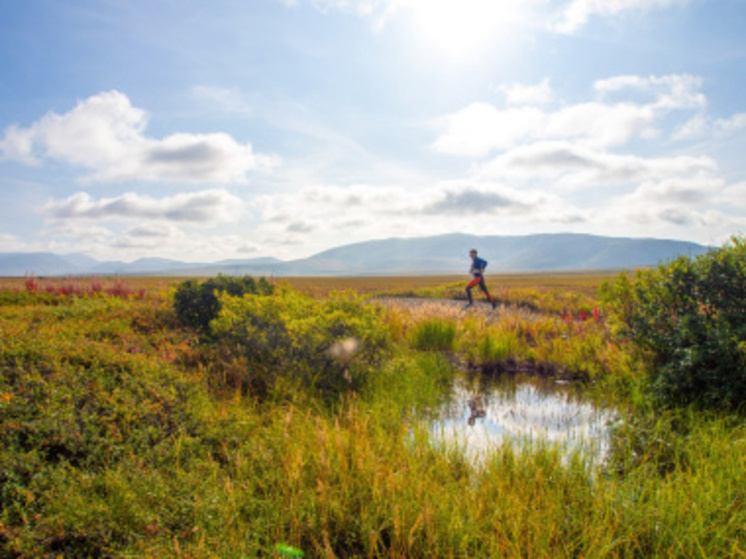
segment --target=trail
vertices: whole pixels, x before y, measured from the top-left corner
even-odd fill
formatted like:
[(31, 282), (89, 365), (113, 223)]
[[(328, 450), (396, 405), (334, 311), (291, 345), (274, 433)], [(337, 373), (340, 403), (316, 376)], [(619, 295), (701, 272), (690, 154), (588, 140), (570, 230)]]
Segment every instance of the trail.
[(534, 321), (541, 317), (541, 314), (527, 309), (510, 305), (500, 302), (495, 310), (487, 300), (475, 300), (474, 305), (468, 308), (464, 308), (466, 301), (462, 300), (433, 298), (384, 296), (371, 299), (371, 302), (388, 307), (397, 307), (408, 311), (413, 315), (419, 315), (423, 318), (435, 316), (446, 318), (463, 318), (470, 315), (482, 316), (489, 322), (511, 319)]

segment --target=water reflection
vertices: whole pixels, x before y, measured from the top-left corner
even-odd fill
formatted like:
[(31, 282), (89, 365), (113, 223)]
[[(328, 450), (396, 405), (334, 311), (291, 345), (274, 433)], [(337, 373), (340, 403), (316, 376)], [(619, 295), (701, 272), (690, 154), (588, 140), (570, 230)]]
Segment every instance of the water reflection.
[(522, 444), (528, 441), (544, 441), (558, 444), (568, 453), (579, 449), (593, 458), (604, 458), (608, 448), (608, 425), (615, 416), (613, 410), (604, 409), (582, 399), (571, 386), (534, 379), (523, 379), (517, 382), (487, 383), (482, 379), (461, 379), (454, 385), (451, 400), (441, 408), (438, 419), (433, 423), (432, 430), (437, 440), (464, 448), (469, 454), (478, 455), (497, 447), (508, 438)]

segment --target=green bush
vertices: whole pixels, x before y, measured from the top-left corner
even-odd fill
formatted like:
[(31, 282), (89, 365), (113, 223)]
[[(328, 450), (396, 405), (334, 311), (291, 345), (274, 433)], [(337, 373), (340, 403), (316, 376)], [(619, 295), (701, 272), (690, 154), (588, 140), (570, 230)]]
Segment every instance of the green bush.
[(742, 239), (734, 238), (729, 245), (692, 259), (683, 257), (652, 270), (638, 271), (634, 277), (622, 274), (613, 283), (602, 286), (602, 298), (609, 309), (618, 332), (632, 341), (641, 349), (649, 364), (651, 386), (658, 399), (665, 403), (696, 403), (711, 407), (736, 407), (746, 399), (746, 245)]
[(334, 294), (322, 302), (288, 289), (269, 298), (256, 295), (241, 298), (225, 295), (220, 296), (221, 310), (218, 319), (211, 324), (212, 332), (221, 348), (234, 359), (240, 360), (239, 376), (232, 379), (233, 383), (261, 397), (277, 389), (295, 391), (299, 389), (326, 399), (336, 400), (340, 392), (361, 389), (371, 368), (378, 363), (391, 343), (389, 333), (381, 323), (379, 307), (367, 304), (358, 296), (351, 294)]
[(174, 297), (174, 307), (178, 318), (183, 325), (200, 330), (205, 334), (209, 329), (209, 323), (218, 316), (220, 304), (216, 293), (226, 293), (230, 295), (239, 297), (248, 294), (272, 295), (274, 287), (263, 278), (257, 281), (248, 276), (238, 278), (219, 275), (202, 283), (192, 280), (185, 281), (178, 285)]

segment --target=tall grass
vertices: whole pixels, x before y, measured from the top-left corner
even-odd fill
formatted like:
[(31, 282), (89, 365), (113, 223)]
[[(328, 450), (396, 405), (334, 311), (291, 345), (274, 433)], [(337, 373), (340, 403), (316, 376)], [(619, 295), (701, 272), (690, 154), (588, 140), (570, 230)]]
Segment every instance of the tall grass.
[(434, 318), (416, 325), (412, 332), (411, 339), (411, 343), (414, 348), (423, 351), (454, 351), (457, 332), (456, 324), (448, 319)]
[(0, 557), (275, 557), (278, 543), (304, 550), (306, 557), (737, 557), (746, 554), (746, 431), (741, 417), (692, 412), (667, 415), (632, 408), (637, 419), (619, 424), (608, 463), (590, 469), (581, 453), (567, 460), (549, 443), (501, 445), (477, 465), (459, 445), (433, 444), (429, 411), (440, 405), (455, 374), (454, 356), (480, 363), (512, 358), (588, 369), (590, 377), (633, 377), (624, 348), (606, 335), (602, 322), (563, 318), (555, 313), (513, 314), (509, 309), (495, 321), (476, 314), (429, 315), (400, 309), (370, 311), (361, 300), (340, 299), (315, 303), (293, 297), (273, 302), (272, 310), (249, 298), (226, 308), (243, 316), (222, 322), (248, 328), (247, 316), (277, 318), (301, 350), (323, 348), (351, 323), (362, 340), (394, 340), (387, 353), (357, 366), (366, 383), (341, 385), (334, 407), (308, 394), (261, 396), (230, 382), (222, 370), (264, 366), (256, 355), (230, 361), (194, 333), (179, 326), (163, 292), (149, 292), (142, 298), (52, 296), (53, 302), (30, 298), (0, 309)]

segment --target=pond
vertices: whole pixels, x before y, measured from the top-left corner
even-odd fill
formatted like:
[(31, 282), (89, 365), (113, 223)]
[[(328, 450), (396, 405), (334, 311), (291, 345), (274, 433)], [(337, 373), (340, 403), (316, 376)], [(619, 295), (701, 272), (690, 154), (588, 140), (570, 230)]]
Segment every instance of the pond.
[(479, 376), (471, 378), (461, 378), (454, 385), (448, 402), (442, 406), (431, 426), (435, 440), (447, 444), (457, 445), (474, 458), (478, 458), (510, 439), (520, 445), (539, 441), (557, 444), (566, 456), (579, 450), (592, 462), (600, 461), (605, 457), (609, 446), (609, 425), (616, 417), (616, 411), (595, 404), (585, 399), (572, 385), (544, 379), (526, 378), (492, 381)]

